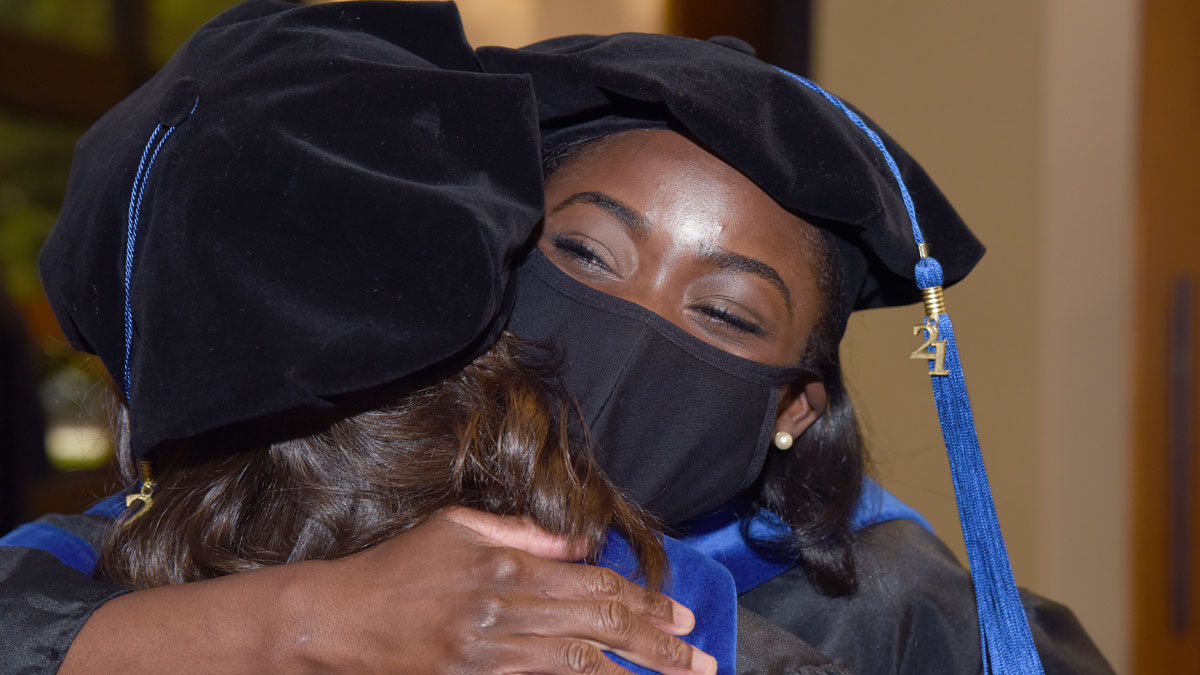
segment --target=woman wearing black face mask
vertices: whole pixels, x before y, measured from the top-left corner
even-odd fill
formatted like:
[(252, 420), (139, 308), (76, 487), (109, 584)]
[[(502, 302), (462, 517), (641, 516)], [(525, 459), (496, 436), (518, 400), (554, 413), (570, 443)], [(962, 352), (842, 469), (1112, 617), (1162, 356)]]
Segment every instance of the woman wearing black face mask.
[[(582, 148), (550, 178), (545, 236), (539, 246), (554, 268), (534, 255), (524, 273), (523, 292), (562, 291), (562, 307), (589, 306), (599, 314), (627, 319), (647, 332), (618, 343), (584, 345), (621, 355), (619, 364), (602, 361), (592, 368), (575, 365), (566, 377), (576, 384), (586, 412), (599, 428), (658, 427), (656, 440), (633, 447), (607, 443), (608, 430), (598, 440), (610, 450), (637, 454), (646, 464), (613, 455), (605, 460), (633, 493), (678, 524), (717, 508), (740, 494), (774, 507), (793, 526), (784, 547), (797, 548), (805, 563), (780, 575), (793, 606), (756, 605), (784, 625), (798, 619), (822, 624), (834, 652), (854, 659), (864, 643), (875, 645), (874, 655), (919, 643), (926, 658), (949, 646), (969, 653), (972, 641), (953, 632), (932, 634), (922, 622), (919, 635), (877, 637), (878, 625), (860, 624), (863, 612), (874, 611), (886, 626), (902, 625), (876, 595), (861, 590), (851, 611), (840, 613), (824, 594), (808, 593), (807, 569), (844, 590), (853, 587), (850, 515), (861, 487), (861, 459), (851, 454), (858, 446), (812, 435), (844, 410), (830, 365), (846, 307), (866, 298), (890, 295), (890, 289), (859, 273), (842, 243), (783, 218), (779, 205), (737, 171), (677, 137), (636, 131)], [(912, 556), (914, 536), (866, 535), (868, 579), (914, 561), (930, 567), (931, 561)], [(691, 182), (665, 191), (630, 194), (626, 186), (592, 182), (599, 164), (617, 162), (617, 177), (647, 163), (649, 154), (676, 162), (638, 175), (638, 188), (682, 178)], [(698, 399), (680, 404), (682, 390), (695, 385), (698, 362), (710, 369), (712, 387), (735, 381), (737, 412), (697, 387)], [(838, 461), (778, 461), (800, 455), (769, 455), (765, 441), (783, 432)], [(872, 204), (870, 179), (829, 195), (870, 209), (894, 206)], [(964, 576), (945, 564), (956, 614), (946, 623), (960, 622)], [(531, 578), (552, 579), (549, 566), (534, 569), (532, 559), (520, 558), (527, 570), (509, 580), (505, 591)], [(647, 400), (622, 399), (629, 383), (664, 385)], [(582, 289), (579, 283), (631, 302), (645, 312), (607, 301)], [(724, 430), (731, 434), (728, 450), (697, 441)], [(592, 376), (610, 379), (600, 400), (588, 401)], [(429, 556), (437, 553), (437, 538), (413, 536)], [(675, 370), (648, 375), (644, 366), (675, 363)], [(911, 653), (895, 670), (927, 666)], [(624, 228), (636, 255), (617, 236), (603, 228)], [(349, 625), (353, 618), (326, 615), (329, 625)], [(330, 585), (338, 581), (307, 571), (307, 579)], [(410, 583), (428, 572), (402, 557), (413, 571)], [(543, 594), (553, 583), (545, 581), (523, 587)], [(652, 128), (668, 126), (665, 117), (647, 116)], [(896, 554), (898, 559), (880, 563), (880, 550)], [(521, 310), (537, 304), (520, 303), (514, 326), (522, 325)], [(731, 360), (734, 356), (758, 362), (759, 368)], [(92, 631), (84, 637), (94, 643), (106, 633)], [(749, 493), (746, 488), (761, 475), (763, 482)], [(153, 644), (155, 634), (146, 632), (142, 644)], [(582, 135), (596, 139), (618, 130)], [(850, 168), (846, 175), (862, 178), (861, 170)], [(767, 227), (756, 234), (750, 231), (759, 221)], [(687, 413), (694, 415), (685, 426), (677, 421)], [(731, 163), (737, 153), (717, 152)], [(639, 228), (652, 246), (636, 239)], [(672, 360), (656, 358), (673, 348)], [(578, 358), (568, 343), (567, 359)], [(754, 176), (760, 186), (770, 176)], [(751, 223), (733, 216), (753, 215)], [(636, 64), (637, 52), (624, 55)], [(903, 614), (916, 605), (895, 608)]]
[[(520, 49), (478, 49), (485, 71), (531, 74), (538, 97), (547, 160), (546, 213), (538, 250), (524, 265), (511, 329), (526, 337), (554, 340), (565, 353), (567, 383), (579, 396), (606, 471), (641, 503), (727, 565), (737, 581), (741, 601), (859, 672), (1107, 673), (1111, 670), (1066, 608), (1017, 592), (991, 503), (942, 288), (964, 277), (983, 254), (982, 247), (919, 165), (869, 120), (813, 83), (753, 58), (753, 49), (732, 38), (706, 42), (663, 36), (568, 36)], [(926, 360), (947, 445), (972, 573), (968, 576), (917, 516), (864, 479), (862, 442), (841, 382), (837, 345), (851, 310), (924, 301), (926, 346), (912, 355)]]
[(775, 436), (797, 438), (810, 478), (840, 498), (827, 505), (799, 506), (807, 528), (798, 548), (810, 548), (810, 573), (832, 593), (846, 593), (855, 582), (842, 535), (862, 477), (862, 458), (854, 424), (846, 427), (852, 437), (823, 452), (835, 465), (827, 476), (818, 444), (809, 445), (807, 433), (831, 404), (840, 411), (846, 404), (836, 369), (837, 273), (823, 234), (777, 204), (741, 174), (676, 131), (640, 130), (587, 140), (556, 154), (547, 175), (547, 212), (537, 251), (525, 265), (511, 328), (516, 332), (565, 345), (568, 380), (587, 414), (592, 435), (601, 441), (600, 460), (613, 478), (669, 526), (678, 527), (712, 513), (751, 487), (761, 474)]
[[(837, 276), (830, 248), (819, 231), (785, 210), (741, 174), (675, 131), (638, 129), (548, 151), (547, 211), (537, 253), (525, 264), (511, 328), (519, 333), (552, 340), (566, 348), (567, 379), (579, 398), (599, 447), (599, 460), (613, 478), (667, 524), (679, 528), (742, 495), (758, 504), (792, 516), (796, 524), (787, 540), (756, 541), (760, 551), (784, 549), (799, 554), (813, 590), (836, 597), (853, 593), (856, 581), (850, 542), (850, 514), (860, 493), (863, 460), (856, 427), (840, 385), (836, 356)], [(817, 490), (789, 491), (793, 467)], [(755, 560), (743, 550), (722, 553), (736, 560)], [(838, 654), (856, 672), (866, 662)], [(757, 481), (770, 460), (769, 481)], [(737, 573), (742, 591), (753, 584)]]

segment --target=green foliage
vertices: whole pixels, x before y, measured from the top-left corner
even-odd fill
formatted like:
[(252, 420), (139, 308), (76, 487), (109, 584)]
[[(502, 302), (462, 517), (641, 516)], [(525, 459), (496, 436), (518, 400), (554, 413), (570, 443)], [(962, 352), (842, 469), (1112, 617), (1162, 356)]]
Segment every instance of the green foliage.
[(53, 224), (65, 190), (73, 145), (83, 130), (77, 127), (38, 120), (0, 112), (0, 268), (4, 271), (3, 284), (10, 296), (19, 303), (31, 303), (41, 292), (36, 267), (37, 253)]
[(0, 30), (63, 44), (88, 53), (103, 53), (111, 51), (112, 2), (103, 0), (0, 0)]
[[(55, 219), (64, 194), (74, 142), (85, 129), (0, 110), (0, 282), (14, 300), (22, 304), (35, 301), (42, 291), (36, 269), (36, 256)], [(101, 0), (0, 0), (0, 31), (24, 35), (62, 44), (87, 53), (111, 53), (114, 2)], [(192, 32), (212, 17), (237, 3), (232, 0), (146, 0), (145, 5), (149, 62), (162, 64)]]
[[(0, 30), (43, 39), (70, 46), (89, 53), (112, 53), (113, 0), (0, 0)], [(189, 35), (211, 18), (238, 3), (234, 0), (144, 0), (150, 63), (162, 65)]]

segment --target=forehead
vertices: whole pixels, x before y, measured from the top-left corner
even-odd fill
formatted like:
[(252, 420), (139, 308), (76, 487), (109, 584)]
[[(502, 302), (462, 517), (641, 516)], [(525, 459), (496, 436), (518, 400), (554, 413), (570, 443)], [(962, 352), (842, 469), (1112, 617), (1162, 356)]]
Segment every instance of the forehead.
[(589, 191), (604, 192), (641, 213), (652, 224), (651, 237), (669, 240), (674, 247), (695, 249), (718, 247), (769, 262), (792, 284), (807, 285), (813, 283), (819, 237), (815, 228), (780, 205), (746, 176), (697, 144), (676, 132), (664, 130), (630, 131), (602, 139), (582, 148), (546, 180), (547, 206), (550, 210), (572, 195)]

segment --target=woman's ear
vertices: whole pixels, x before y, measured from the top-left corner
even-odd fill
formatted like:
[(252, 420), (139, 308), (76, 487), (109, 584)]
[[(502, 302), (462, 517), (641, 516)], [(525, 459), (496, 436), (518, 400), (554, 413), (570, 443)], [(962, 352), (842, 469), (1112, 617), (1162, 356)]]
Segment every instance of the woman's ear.
[(774, 431), (790, 434), (793, 438), (797, 438), (805, 431), (825, 412), (827, 397), (823, 383), (819, 381), (804, 383), (796, 383), (786, 388), (782, 393), (775, 422)]

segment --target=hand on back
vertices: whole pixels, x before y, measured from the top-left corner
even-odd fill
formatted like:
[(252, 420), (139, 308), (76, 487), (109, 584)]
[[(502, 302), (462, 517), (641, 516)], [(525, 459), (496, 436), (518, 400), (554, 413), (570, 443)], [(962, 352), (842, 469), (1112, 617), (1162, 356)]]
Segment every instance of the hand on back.
[(456, 508), (384, 543), (346, 559), (310, 565), (291, 588), (288, 599), (299, 608), (292, 638), (304, 663), (337, 669), (359, 662), (364, 670), (387, 670), (384, 664), (396, 664), (396, 672), (462, 672), (625, 673), (603, 655), (600, 649), (609, 649), (636, 663), (664, 673), (716, 672), (712, 659), (673, 636), (689, 633), (695, 623), (691, 611), (660, 594), (649, 592), (608, 569), (571, 563), (580, 556), (562, 538), (551, 536), (525, 521)]
[(374, 547), (343, 559), (281, 565), (199, 582), (159, 587), (118, 597), (99, 607), (76, 637), (59, 672), (64, 675), (159, 670), (176, 673), (332, 672), (343, 673), (484, 673), (613, 674), (627, 672), (601, 654), (606, 648), (642, 666), (669, 675), (717, 672), (713, 659), (673, 636), (690, 633), (695, 621), (690, 611), (662, 595), (649, 592), (608, 569), (574, 563), (579, 556), (566, 542), (522, 520), (455, 508)]

